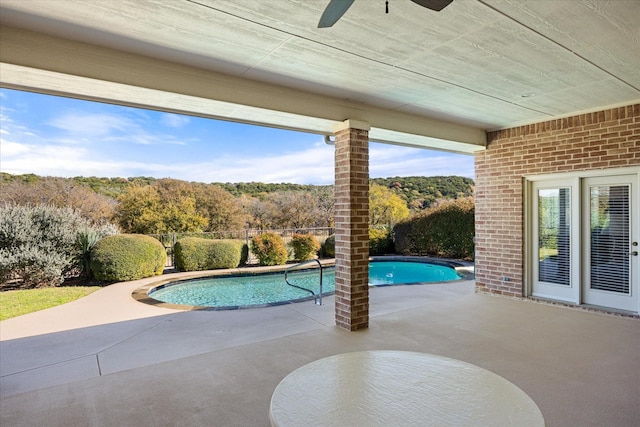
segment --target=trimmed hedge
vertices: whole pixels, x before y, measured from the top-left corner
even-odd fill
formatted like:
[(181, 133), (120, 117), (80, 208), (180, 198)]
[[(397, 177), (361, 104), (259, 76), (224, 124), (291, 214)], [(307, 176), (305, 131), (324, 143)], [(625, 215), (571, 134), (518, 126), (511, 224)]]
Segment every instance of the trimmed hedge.
[(465, 198), (444, 202), (438, 206), (399, 223), (394, 227), (395, 247), (398, 253), (410, 255), (428, 255), (462, 259), (472, 259), (474, 252), (474, 244), (473, 240), (475, 231), (474, 214), (474, 198)]
[(288, 253), (287, 248), (281, 236), (274, 233), (264, 233), (264, 234), (256, 236), (251, 240), (251, 251), (259, 258), (259, 264), (263, 266), (282, 265), (286, 263), (288, 259)]
[(248, 257), (248, 248), (244, 242), (237, 240), (216, 240), (192, 237), (186, 237), (177, 241), (174, 247), (175, 260), (177, 269), (181, 271), (194, 271), (235, 268), (245, 263)]
[(326, 239), (322, 245), (321, 251), (324, 258), (335, 258), (335, 234), (332, 234)]
[(294, 259), (299, 261), (303, 261), (313, 259), (316, 255), (321, 246), (317, 239), (313, 235), (307, 234), (294, 234), (292, 237), (291, 243), (294, 253)]
[(92, 247), (90, 258), (90, 266), (95, 278), (102, 281), (123, 281), (134, 280), (162, 274), (166, 261), (166, 252), (164, 246), (156, 239), (149, 236), (132, 234), (122, 234), (103, 238)]
[[(390, 231), (379, 229), (369, 229), (369, 251), (370, 255), (382, 255), (394, 253), (394, 244)], [(321, 252), (323, 257), (328, 258), (335, 258), (335, 234), (331, 234), (322, 245)]]
[(378, 255), (384, 255), (394, 253), (394, 243), (391, 234), (388, 230), (384, 229), (379, 229), (369, 228), (369, 254), (373, 256)]

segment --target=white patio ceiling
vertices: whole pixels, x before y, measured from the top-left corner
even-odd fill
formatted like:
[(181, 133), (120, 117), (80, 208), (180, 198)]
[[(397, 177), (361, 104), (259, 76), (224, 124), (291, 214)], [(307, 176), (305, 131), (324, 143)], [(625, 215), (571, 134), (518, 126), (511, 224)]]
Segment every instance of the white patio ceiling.
[(389, 14), (385, 13), (385, 0), (357, 0), (333, 28), (317, 29), (317, 24), (328, 0), (0, 0), (0, 82), (1, 86), (85, 98), (325, 134), (331, 134), (336, 123), (349, 119), (370, 122), (372, 140), (470, 153), (483, 149), (486, 131), (640, 102), (640, 0), (456, 0), (441, 12), (433, 12), (406, 0), (389, 0)]

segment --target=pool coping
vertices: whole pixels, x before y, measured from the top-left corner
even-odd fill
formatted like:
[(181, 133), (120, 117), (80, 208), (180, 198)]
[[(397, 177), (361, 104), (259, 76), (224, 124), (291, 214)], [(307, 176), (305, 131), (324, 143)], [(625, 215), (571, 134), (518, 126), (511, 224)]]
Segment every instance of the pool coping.
[[(313, 300), (317, 297), (312, 296), (291, 300), (260, 304), (218, 307), (183, 305), (163, 302), (148, 296), (153, 290), (160, 289), (168, 284), (209, 277), (223, 277), (246, 276), (271, 273), (279, 273), (297, 264), (286, 264), (275, 266), (254, 266), (238, 268), (174, 273), (164, 275), (153, 281), (135, 289), (131, 294), (132, 298), (137, 301), (148, 305), (170, 309), (186, 311), (222, 311), (273, 307)], [(369, 285), (373, 287), (406, 286), (419, 285), (429, 285), (474, 279), (473, 263), (455, 260), (428, 257), (412, 256), (390, 255), (386, 256), (373, 256), (368, 259), (372, 261), (406, 261), (421, 262), (447, 266), (455, 269), (462, 277), (458, 280), (438, 282), (415, 282), (390, 285), (391, 284)], [(335, 259), (321, 259), (320, 262), (323, 268), (335, 266)], [(334, 291), (322, 293), (322, 297), (334, 295)]]

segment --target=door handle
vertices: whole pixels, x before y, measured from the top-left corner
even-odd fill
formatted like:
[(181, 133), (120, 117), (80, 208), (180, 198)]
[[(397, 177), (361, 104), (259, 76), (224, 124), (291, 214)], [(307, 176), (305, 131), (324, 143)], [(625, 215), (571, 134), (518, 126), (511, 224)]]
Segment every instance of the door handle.
[(633, 251), (629, 253), (629, 255), (634, 256), (638, 256), (638, 251)]

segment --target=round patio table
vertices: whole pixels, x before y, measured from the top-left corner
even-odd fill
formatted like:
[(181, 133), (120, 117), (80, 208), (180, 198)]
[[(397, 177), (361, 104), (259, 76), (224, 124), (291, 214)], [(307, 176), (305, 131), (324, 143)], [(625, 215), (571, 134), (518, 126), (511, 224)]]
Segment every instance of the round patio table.
[(498, 375), (469, 363), (425, 353), (397, 351), (363, 351), (332, 356), (307, 364), (292, 372), (279, 383), (272, 396), (270, 408), (271, 425), (275, 427), (294, 426), (412, 426), (544, 426), (543, 416), (534, 401), (518, 387)]

